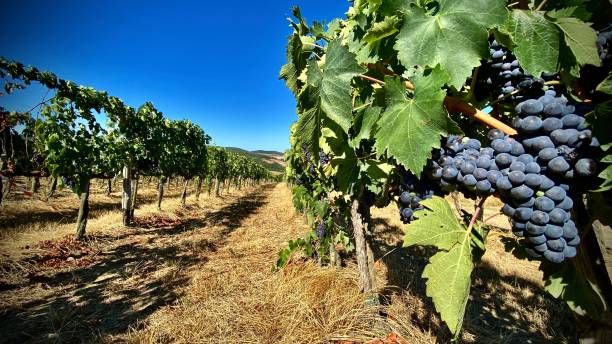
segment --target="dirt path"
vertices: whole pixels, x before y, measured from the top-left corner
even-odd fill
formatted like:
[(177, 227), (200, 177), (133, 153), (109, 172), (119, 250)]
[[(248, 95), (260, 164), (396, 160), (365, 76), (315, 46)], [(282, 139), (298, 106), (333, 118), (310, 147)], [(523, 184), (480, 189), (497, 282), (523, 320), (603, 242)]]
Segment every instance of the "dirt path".
[[(1, 294), (0, 342), (87, 342), (123, 332), (161, 307), (172, 303), (182, 294), (181, 287), (188, 285), (194, 271), (205, 267), (208, 261), (231, 258), (236, 259), (243, 258), (239, 247), (235, 247), (235, 243), (246, 239), (242, 237), (246, 228), (259, 228), (275, 225), (263, 220), (285, 215), (294, 216), (292, 211), (275, 209), (275, 213), (270, 213), (270, 201), (277, 199), (281, 185), (264, 185), (240, 196), (235, 193), (224, 197), (220, 203), (207, 207), (190, 207), (185, 210), (173, 209), (173, 214), (143, 214), (140, 227), (110, 235), (98, 235), (94, 229), (91, 238), (91, 264), (75, 268), (56, 264), (53, 269), (40, 269), (34, 273), (30, 272), (29, 282)], [(279, 242), (271, 242), (265, 253), (272, 255), (276, 254)], [(283, 217), (281, 221), (286, 223), (288, 219)], [(74, 257), (68, 257), (68, 261), (73, 261)]]

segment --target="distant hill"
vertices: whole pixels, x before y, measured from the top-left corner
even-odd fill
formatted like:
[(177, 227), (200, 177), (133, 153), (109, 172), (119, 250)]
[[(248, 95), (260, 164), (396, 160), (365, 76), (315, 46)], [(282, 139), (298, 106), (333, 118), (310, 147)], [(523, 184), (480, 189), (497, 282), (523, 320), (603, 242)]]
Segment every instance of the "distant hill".
[(268, 169), (273, 172), (284, 173), (286, 164), (284, 160), (284, 153), (276, 151), (266, 151), (262, 150), (250, 151), (235, 147), (225, 147), (227, 150), (242, 154), (249, 157), (259, 161)]

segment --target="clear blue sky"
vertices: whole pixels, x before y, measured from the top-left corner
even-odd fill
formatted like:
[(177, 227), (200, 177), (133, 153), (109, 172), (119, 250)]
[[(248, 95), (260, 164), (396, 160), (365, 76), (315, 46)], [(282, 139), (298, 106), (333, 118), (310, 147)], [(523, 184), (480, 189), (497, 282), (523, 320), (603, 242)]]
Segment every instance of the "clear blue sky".
[[(246, 149), (285, 150), (288, 146), (289, 125), (296, 119), (294, 98), (278, 78), (278, 71), (285, 61), (286, 38), (291, 32), (286, 19), (291, 13), (291, 6), (299, 5), (307, 21), (331, 19), (343, 16), (350, 4), (345, 0), (243, 1), (61, 1), (43, 1), (22, 0), (5, 2), (2, 6), (2, 29), (0, 33), (0, 55), (56, 73), (60, 77), (118, 96), (131, 106), (136, 107), (149, 100), (168, 117), (175, 119), (187, 118), (202, 126), (218, 145), (240, 147)], [(41, 87), (23, 91), (9, 97), (0, 97), (0, 105), (13, 110), (25, 111), (38, 102), (45, 94)]]

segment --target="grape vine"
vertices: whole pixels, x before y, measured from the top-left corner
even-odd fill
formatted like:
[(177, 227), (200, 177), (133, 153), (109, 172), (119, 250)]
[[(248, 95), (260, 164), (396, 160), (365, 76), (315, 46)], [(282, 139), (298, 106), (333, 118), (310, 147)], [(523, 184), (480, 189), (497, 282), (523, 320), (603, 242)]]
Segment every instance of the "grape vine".
[[(345, 18), (326, 23), (315, 22), (309, 25), (296, 7), (286, 53), (287, 61), (279, 75), (296, 97), (298, 120), (292, 127), (287, 178), (293, 185), (296, 207), (310, 217), (315, 239), (324, 234), (322, 217), (311, 204), (325, 200), (328, 208), (335, 209), (335, 224), (345, 225), (354, 242), (361, 287), (366, 293), (375, 293), (369, 207), (397, 202), (405, 230), (405, 245), (433, 246), (437, 248), (422, 276), (427, 280), (427, 292), (452, 334), (459, 335), (475, 262), (482, 256), (487, 224), (479, 220), (486, 197), (497, 196), (506, 204), (502, 211), (511, 218), (513, 232), (521, 239), (523, 253), (574, 272), (587, 279), (579, 264), (558, 264), (580, 255), (580, 222), (573, 218), (586, 192), (608, 192), (612, 187), (609, 147), (612, 135), (604, 129), (610, 114), (609, 18), (592, 13), (609, 10), (609, 4), (595, 1), (571, 7), (545, 2), (508, 4), (504, 1), (445, 1), (394, 2), (354, 1)], [(442, 196), (455, 191), (477, 200), (477, 211), (469, 218), (457, 217)], [(591, 282), (548, 289), (553, 295), (565, 297), (570, 307), (586, 309), (570, 296), (581, 286), (592, 284), (580, 293), (598, 294), (598, 287)], [(286, 263), (292, 250), (305, 246), (293, 242), (278, 260)], [(609, 300), (595, 298), (601, 310)], [(453, 272), (451, 281), (437, 271)]]

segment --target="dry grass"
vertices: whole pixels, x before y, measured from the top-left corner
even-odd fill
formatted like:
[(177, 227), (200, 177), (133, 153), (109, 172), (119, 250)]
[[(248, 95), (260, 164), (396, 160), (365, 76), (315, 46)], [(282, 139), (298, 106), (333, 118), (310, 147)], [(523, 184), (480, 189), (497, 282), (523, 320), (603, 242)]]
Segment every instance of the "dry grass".
[[(0, 268), (12, 267), (1, 275), (19, 286), (0, 293), (0, 330), (5, 340), (38, 342), (175, 343), (324, 343), (344, 340), (364, 342), (395, 332), (412, 344), (446, 342), (451, 338), (425, 295), (425, 285), (420, 276), (431, 251), (401, 248), (402, 231), (396, 208), (372, 209), (376, 235), (377, 279), (381, 294), (381, 306), (372, 305), (358, 292), (356, 269), (351, 261), (342, 269), (327, 268), (296, 260), (279, 272), (272, 271), (278, 250), (306, 230), (303, 217), (293, 212), (289, 190), (282, 183), (239, 192), (234, 190), (220, 198), (203, 196), (200, 202), (191, 199), (187, 209), (179, 207), (178, 188), (171, 191), (160, 214), (152, 202), (155, 189), (143, 187), (143, 201), (136, 213), (140, 226), (126, 228), (120, 225), (120, 213), (112, 209), (99, 209), (88, 224), (90, 239), (100, 252), (92, 266), (41, 270), (32, 259), (39, 253), (32, 245), (42, 239), (59, 239), (73, 231), (72, 217), (65, 220), (35, 218), (13, 227), (1, 227), (0, 249), (7, 254), (0, 261)], [(536, 263), (517, 259), (504, 250), (504, 242), (510, 237), (506, 217), (498, 217), (492, 223), (500, 228), (490, 234), (488, 250), (473, 276), (474, 283), (461, 341), (468, 343), (572, 343), (574, 332), (566, 306), (546, 296), (541, 287), (541, 276)], [(76, 198), (62, 195), (48, 204), (40, 201), (15, 201), (2, 207), (2, 216), (23, 216), (25, 210), (34, 216), (48, 211), (48, 207), (60, 207), (66, 214), (76, 206)], [(110, 200), (100, 190), (91, 199), (96, 204)], [(486, 217), (496, 212), (500, 205), (494, 201), (487, 205)], [(460, 200), (464, 208), (471, 210), (471, 201)], [(27, 275), (33, 271), (43, 279), (33, 279)], [(118, 195), (113, 195), (112, 202), (118, 201)]]

